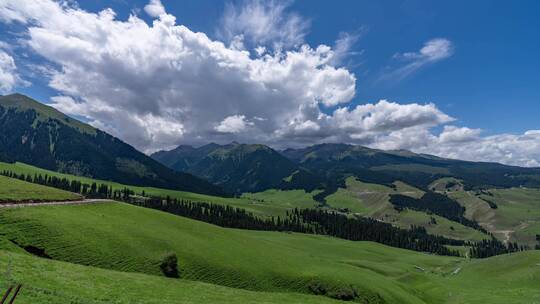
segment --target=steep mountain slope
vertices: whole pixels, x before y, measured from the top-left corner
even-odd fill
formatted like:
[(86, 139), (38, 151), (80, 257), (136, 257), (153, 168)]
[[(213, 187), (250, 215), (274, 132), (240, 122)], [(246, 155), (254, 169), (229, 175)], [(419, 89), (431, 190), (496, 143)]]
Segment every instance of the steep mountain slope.
[(189, 174), (175, 172), (164, 166), (120, 140), (106, 133), (67, 116), (51, 107), (45, 105), (19, 94), (14, 94), (0, 97), (0, 157), (5, 161), (20, 161), (47, 169), (78, 175), (92, 177), (107, 180), (112, 180), (126, 184), (162, 187), (211, 194), (223, 194), (222, 189)]
[(504, 165), (495, 163), (473, 162), (441, 158), (429, 155), (419, 154), (401, 150), (397, 151), (384, 151), (358, 146), (343, 144), (322, 144), (300, 149), (288, 149), (282, 152), (283, 155), (314, 173), (323, 176), (331, 180), (341, 180), (348, 175), (354, 175), (363, 181), (388, 185), (397, 180), (403, 181), (422, 189), (427, 189), (430, 183), (442, 177), (454, 177), (462, 180), (464, 185), (467, 189), (486, 187), (515, 187), (519, 186), (536, 187), (540, 186), (540, 168), (524, 168)]
[(176, 170), (191, 173), (223, 187), (229, 191), (237, 193), (248, 192), (256, 192), (272, 188), (291, 189), (303, 189), (311, 191), (320, 185), (320, 181), (308, 172), (300, 168), (296, 164), (269, 147), (262, 145), (255, 145), (233, 143), (226, 145), (218, 145), (213, 143), (197, 148), (186, 146), (180, 146), (170, 151), (161, 151), (152, 155), (153, 158)]

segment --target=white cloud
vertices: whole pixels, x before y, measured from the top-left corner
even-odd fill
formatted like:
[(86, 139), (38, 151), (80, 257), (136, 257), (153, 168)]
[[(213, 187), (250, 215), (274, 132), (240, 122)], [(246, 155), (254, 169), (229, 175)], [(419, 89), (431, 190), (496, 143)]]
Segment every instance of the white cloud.
[(426, 42), (422, 48), (417, 52), (409, 52), (401, 54), (399, 53), (394, 55), (394, 59), (405, 60), (405, 64), (385, 73), (380, 79), (399, 80), (397, 81), (404, 79), (423, 67), (450, 57), (454, 52), (454, 46), (450, 40), (443, 38), (436, 38)]
[(16, 72), (17, 68), (14, 60), (12, 56), (0, 49), (0, 93), (10, 93), (17, 83), (20, 83), (20, 79)]
[(144, 11), (150, 16), (156, 18), (166, 13), (165, 9), (160, 0), (150, 0), (150, 2), (144, 7)]
[(263, 45), (270, 45), (276, 49), (287, 48), (301, 45), (309, 27), (310, 22), (296, 13), (286, 11), (292, 2), (272, 0), (268, 1), (256, 0), (244, 1), (238, 5), (230, 3), (226, 5), (225, 11), (217, 31), (218, 35), (226, 41), (233, 41), (240, 37), (255, 47)]
[(360, 32), (352, 33), (345, 32), (341, 32), (338, 39), (337, 39), (333, 48), (334, 50), (334, 55), (331, 63), (335, 65), (339, 65), (343, 63), (346, 59), (355, 55), (361, 54), (363, 52), (353, 51), (353, 46), (357, 43), (360, 37)]
[(357, 106), (353, 111), (346, 108), (341, 108), (336, 110), (331, 118), (340, 129), (355, 132), (388, 132), (417, 126), (426, 127), (430, 127), (449, 122), (454, 119), (439, 110), (432, 104), (422, 105), (414, 103), (403, 105), (393, 102), (389, 102), (384, 99), (375, 104), (366, 104)]
[(417, 152), (431, 154), (443, 157), (474, 161), (500, 162), (511, 165), (534, 167), (540, 166), (540, 131), (534, 130), (527, 131), (522, 134), (500, 134), (482, 137), (480, 129), (471, 129), (466, 127), (446, 126), (439, 135), (432, 134), (428, 129), (420, 127), (413, 127), (395, 131), (377, 138), (370, 146), (382, 149), (408, 149)]
[(442, 133), (439, 136), (439, 141), (442, 143), (460, 143), (467, 142), (478, 139), (481, 132), (481, 129), (472, 129), (465, 127), (445, 126)]
[(499, 162), (507, 164), (523, 166), (540, 166), (540, 132), (534, 130), (525, 132), (522, 134), (500, 134), (483, 137), (479, 137), (463, 142), (457, 144), (450, 142), (444, 142), (441, 144), (435, 144), (426, 148), (425, 150), (445, 157), (458, 158), (469, 160)]
[(231, 116), (228, 116), (215, 127), (215, 130), (222, 133), (238, 133), (244, 131), (247, 127), (255, 125), (254, 124), (254, 123), (247, 121), (245, 116), (243, 115), (235, 115)]
[[(236, 115), (261, 118), (254, 120), (258, 134), (245, 133), (263, 142), (280, 141), (274, 137), (274, 131), (281, 128), (306, 108), (318, 109), (318, 105), (334, 106), (349, 102), (355, 94), (355, 76), (345, 69), (333, 67), (329, 63), (333, 55), (332, 48), (323, 45), (313, 48), (306, 45), (278, 53), (269, 54), (253, 59), (248, 52), (231, 48), (218, 41), (212, 40), (203, 33), (197, 33), (182, 25), (176, 25), (174, 16), (162, 14), (150, 26), (134, 15), (124, 21), (116, 19), (114, 11), (108, 9), (94, 14), (74, 7), (68, 8), (51, 1), (9, 0), (0, 4), (0, 12), (9, 7), (17, 12), (27, 24), (27, 46), (59, 68), (51, 77), (49, 85), (68, 98), (53, 99), (53, 105), (69, 114), (80, 115), (143, 150), (150, 151), (172, 146), (182, 142), (191, 142), (203, 139), (222, 141), (232, 139), (230, 132), (225, 134), (216, 133), (215, 126), (221, 123), (224, 117)], [(177, 138), (171, 138), (167, 130), (167, 125), (175, 125)], [(44, 9), (37, 9), (38, 3)]]

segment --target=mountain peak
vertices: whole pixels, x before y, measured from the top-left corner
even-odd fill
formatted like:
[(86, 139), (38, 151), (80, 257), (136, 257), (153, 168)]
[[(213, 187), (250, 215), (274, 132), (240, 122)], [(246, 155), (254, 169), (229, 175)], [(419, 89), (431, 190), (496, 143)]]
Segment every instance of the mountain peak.
[(8, 109), (14, 109), (18, 112), (33, 111), (36, 115), (36, 120), (41, 121), (46, 121), (50, 119), (53, 119), (71, 127), (75, 128), (84, 133), (92, 134), (96, 134), (96, 129), (89, 125), (72, 118), (64, 114), (53, 107), (35, 100), (25, 95), (18, 93), (2, 96), (0, 98), (0, 107), (4, 107)]

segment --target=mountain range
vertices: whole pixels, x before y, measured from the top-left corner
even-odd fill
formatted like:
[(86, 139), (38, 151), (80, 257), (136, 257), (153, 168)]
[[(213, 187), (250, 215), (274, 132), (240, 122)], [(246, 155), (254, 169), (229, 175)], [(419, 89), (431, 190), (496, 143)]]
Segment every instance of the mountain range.
[(490, 187), (540, 187), (540, 168), (525, 168), (492, 163), (464, 161), (444, 158), (402, 150), (386, 151), (348, 144), (320, 144), (298, 149), (276, 150), (265, 145), (232, 143), (223, 145), (212, 143), (198, 147), (182, 145), (170, 151), (160, 151), (148, 156), (117, 138), (21, 94), (0, 96), (0, 160), (7, 162), (19, 161), (50, 170), (107, 180), (112, 180), (126, 184), (160, 187), (209, 194), (222, 195), (264, 191), (268, 189), (303, 189), (310, 192), (316, 189), (325, 189), (318, 197), (322, 201), (325, 196), (344, 186), (345, 180), (352, 175), (361, 181), (392, 186), (397, 179), (420, 189), (427, 189), (432, 182), (442, 177), (453, 177), (461, 180), (466, 189), (478, 189)]
[(299, 149), (287, 149), (279, 152), (267, 146), (234, 143), (223, 145), (213, 143), (196, 148), (184, 145), (170, 151), (161, 151), (150, 155), (154, 159), (175, 170), (187, 172), (208, 180), (233, 192), (254, 192), (271, 188), (288, 189), (304, 189), (308, 191), (315, 189), (326, 189), (328, 194), (343, 186), (347, 177), (354, 176), (361, 181), (391, 186), (397, 179), (421, 189), (427, 189), (432, 182), (443, 177), (453, 177), (461, 180), (466, 189), (479, 189), (489, 187), (540, 187), (540, 169), (510, 166), (494, 163), (464, 161), (444, 158), (402, 150), (386, 151), (348, 144), (321, 144)]
[(7, 162), (18, 161), (54, 171), (107, 180), (111, 180), (132, 185), (142, 185), (211, 194), (222, 195), (227, 194), (222, 189), (202, 179), (189, 174), (172, 170), (152, 159), (121, 140), (91, 126), (69, 117), (51, 107), (47, 106), (21, 94), (13, 94), (0, 97), (0, 160)]

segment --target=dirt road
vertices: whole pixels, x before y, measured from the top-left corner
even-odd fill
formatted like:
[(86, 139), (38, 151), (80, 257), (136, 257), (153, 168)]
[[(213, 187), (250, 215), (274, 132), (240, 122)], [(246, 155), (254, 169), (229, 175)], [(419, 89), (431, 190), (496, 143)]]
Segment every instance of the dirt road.
[(0, 204), (0, 208), (14, 208), (29, 207), (38, 206), (61, 205), (69, 205), (88, 204), (104, 202), (111, 201), (110, 199), (83, 199), (85, 200), (65, 201), (56, 201), (44, 202), (22, 203), (12, 202), (2, 203)]

